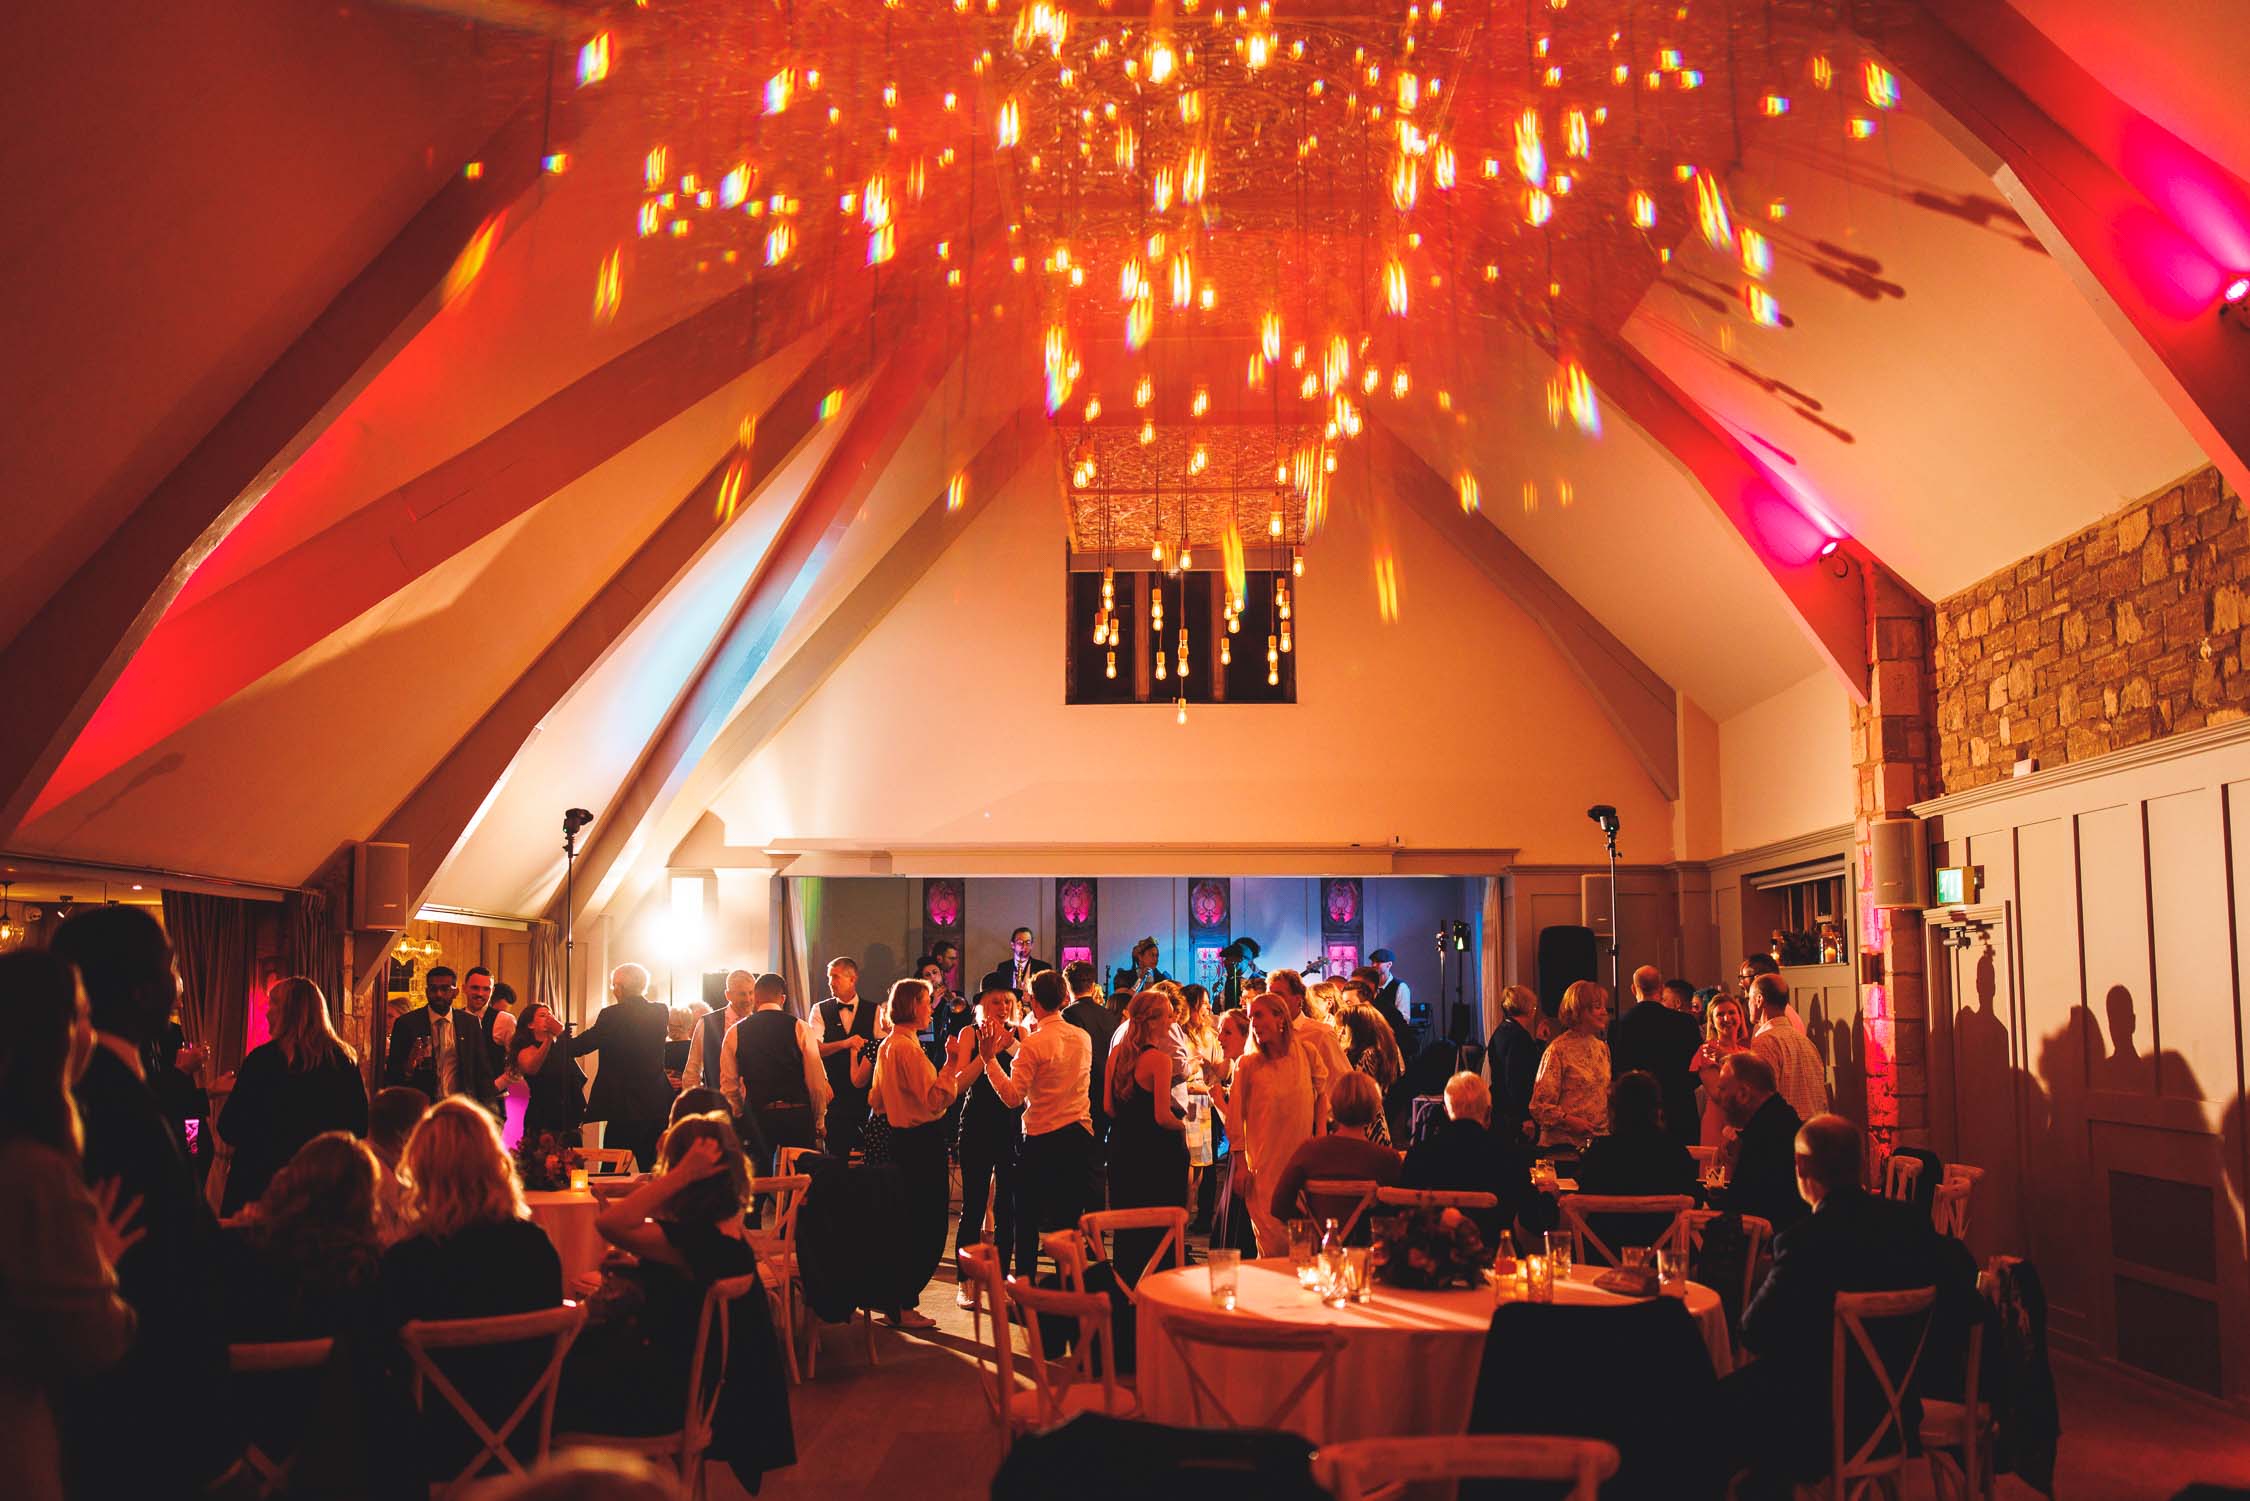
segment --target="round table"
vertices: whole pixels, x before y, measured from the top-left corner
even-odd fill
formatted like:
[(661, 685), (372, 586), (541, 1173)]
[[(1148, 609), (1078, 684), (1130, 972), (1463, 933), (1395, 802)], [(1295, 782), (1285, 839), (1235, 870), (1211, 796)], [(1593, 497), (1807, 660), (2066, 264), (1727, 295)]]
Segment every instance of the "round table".
[[(1137, 1287), (1136, 1383), (1142, 1417), (1177, 1425), (1199, 1426), (1195, 1400), (1177, 1351), (1162, 1330), (1167, 1317), (1177, 1314), (1255, 1319), (1286, 1326), (1329, 1326), (1347, 1335), (1333, 1374), (1339, 1432), (1322, 1434), (1314, 1404), (1300, 1403), (1283, 1424), (1316, 1443), (1373, 1437), (1453, 1435), (1466, 1431), (1494, 1306), (1490, 1287), (1428, 1292), (1378, 1286), (1370, 1302), (1332, 1310), (1297, 1282), (1293, 1262), (1269, 1259), (1242, 1263), (1234, 1313), (1222, 1314), (1210, 1301), (1207, 1269), (1201, 1265), (1146, 1276)], [(1290, 1354), (1271, 1356), (1246, 1353), (1199, 1357), (1199, 1369), (1221, 1403), (1242, 1423), (1259, 1423), (1302, 1374), (1306, 1357)], [(1731, 1349), (1724, 1313), (1715, 1290), (1690, 1282), (1685, 1302), (1721, 1376), (1731, 1368)], [(1577, 1267), (1570, 1281), (1556, 1285), (1556, 1303), (1593, 1305), (1631, 1301), (1591, 1285), (1602, 1269)], [(1216, 1426), (1221, 1420), (1206, 1408), (1199, 1425)]]
[(604, 1247), (595, 1224), (602, 1203), (589, 1191), (555, 1190), (551, 1191), (527, 1191), (524, 1196), (534, 1221), (554, 1244), (561, 1262), (565, 1285), (578, 1276), (600, 1270)]

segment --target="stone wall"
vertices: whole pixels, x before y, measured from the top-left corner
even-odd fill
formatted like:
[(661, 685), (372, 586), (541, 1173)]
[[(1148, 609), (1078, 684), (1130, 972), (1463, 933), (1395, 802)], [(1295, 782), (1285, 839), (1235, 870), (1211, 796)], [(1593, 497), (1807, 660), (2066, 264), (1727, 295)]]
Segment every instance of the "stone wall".
[(1949, 793), (2008, 777), (2014, 762), (2029, 755), (2047, 767), (2250, 714), (2250, 681), (2243, 628), (2250, 620), (2250, 519), (2215, 467), (2205, 468), (1939, 603), (1933, 657), (1943, 790)]

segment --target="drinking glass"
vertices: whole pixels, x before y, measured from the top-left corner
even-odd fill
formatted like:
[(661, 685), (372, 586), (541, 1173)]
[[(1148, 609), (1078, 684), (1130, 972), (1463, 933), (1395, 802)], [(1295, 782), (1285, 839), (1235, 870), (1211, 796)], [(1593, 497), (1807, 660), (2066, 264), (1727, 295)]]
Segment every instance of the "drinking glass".
[(1366, 1247), (1352, 1247), (1345, 1250), (1343, 1268), (1345, 1290), (1351, 1302), (1366, 1303), (1372, 1300), (1372, 1277), (1370, 1263), (1370, 1249)]
[(1236, 1306), (1241, 1253), (1237, 1248), (1212, 1248), (1206, 1255), (1211, 1301), (1220, 1308), (1231, 1312)]
[(1300, 1286), (1308, 1290), (1314, 1288), (1318, 1272), (1317, 1239), (1313, 1222), (1308, 1219), (1293, 1219), (1288, 1222), (1291, 1254)]
[(1622, 1267), (1631, 1270), (1645, 1270), (1651, 1265), (1651, 1248), (1642, 1246), (1626, 1246), (1621, 1249)]
[(1552, 1303), (1554, 1299), (1554, 1265), (1548, 1256), (1534, 1255), (1525, 1259), (1527, 1300), (1536, 1303)]
[(1547, 1231), (1545, 1235), (1545, 1258), (1554, 1281), (1568, 1282), (1571, 1278), (1574, 1259), (1574, 1248), (1570, 1235), (1563, 1231)]
[(1659, 1292), (1666, 1296), (1685, 1297), (1688, 1274), (1685, 1258), (1675, 1251), (1668, 1248), (1658, 1247), (1655, 1253)]

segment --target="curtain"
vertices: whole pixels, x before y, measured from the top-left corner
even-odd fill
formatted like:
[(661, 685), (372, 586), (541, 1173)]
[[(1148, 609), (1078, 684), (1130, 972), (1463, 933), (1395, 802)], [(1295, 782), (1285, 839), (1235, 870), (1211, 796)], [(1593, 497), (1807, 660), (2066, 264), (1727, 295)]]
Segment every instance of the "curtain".
[(284, 899), (283, 930), (288, 949), (284, 958), (290, 972), (314, 980), (326, 1000), (331, 1020), (341, 1032), (346, 1031), (344, 937), (331, 918), (326, 894), (317, 890), (292, 893)]
[(559, 1017), (562, 1013), (561, 977), (561, 946), (558, 924), (543, 920), (532, 923), (530, 931), (530, 971), (528, 983), (529, 994), (521, 999), (527, 1004), (535, 1001), (549, 1006)]
[(1502, 902), (1504, 880), (1500, 877), (1484, 877), (1482, 881), (1481, 932), (1480, 1014), (1477, 1035), (1480, 1041), (1491, 1037), (1498, 1020), (1498, 999), (1507, 982), (1504, 965), (1504, 922)]
[(213, 1076), (235, 1070), (244, 1054), (249, 990), (253, 980), (255, 926), (249, 903), (241, 899), (165, 889), (161, 896), (164, 921), (183, 981), (182, 1027), (187, 1043), (211, 1046)]
[(776, 875), (778, 910), (776, 914), (777, 930), (781, 937), (781, 970), (791, 1010), (800, 1018), (809, 1016), (813, 1000), (809, 987), (809, 944), (806, 930), (803, 895), (797, 878)]

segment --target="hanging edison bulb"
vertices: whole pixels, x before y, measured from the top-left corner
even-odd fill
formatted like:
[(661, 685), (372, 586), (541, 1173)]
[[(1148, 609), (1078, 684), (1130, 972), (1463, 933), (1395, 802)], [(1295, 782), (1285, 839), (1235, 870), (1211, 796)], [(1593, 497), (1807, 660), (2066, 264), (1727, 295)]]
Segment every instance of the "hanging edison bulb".
[(1293, 645), (1292, 626), (1288, 621), (1284, 621), (1281, 626), (1279, 636), (1279, 649), (1284, 654), (1292, 653)]
[(1179, 632), (1176, 666), (1176, 674), (1184, 682), (1188, 676), (1189, 646), (1189, 630), (1184, 625)]
[(1222, 667), (1231, 666), (1231, 641), (1222, 638), (1220, 648), (1220, 662)]
[(1279, 686), (1279, 636), (1269, 634), (1267, 653), (1268, 676), (1267, 681), (1269, 686)]
[(1117, 674), (1116, 651), (1112, 649), (1107, 652), (1105, 675), (1108, 679), (1115, 679)]
[(1304, 560), (1302, 552), (1299, 551), (1293, 554), (1292, 563), (1292, 576), (1297, 577), (1302, 577), (1304, 572)]

